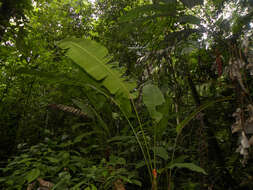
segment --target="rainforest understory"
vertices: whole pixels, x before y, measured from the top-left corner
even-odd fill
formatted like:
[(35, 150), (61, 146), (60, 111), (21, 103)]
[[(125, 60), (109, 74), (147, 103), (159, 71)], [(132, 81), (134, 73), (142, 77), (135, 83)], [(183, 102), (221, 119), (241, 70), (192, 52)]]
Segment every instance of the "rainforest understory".
[(253, 190), (253, 185), (253, 42), (253, 0), (247, 0), (66, 0), (0, 0), (0, 189), (7, 190), (147, 190)]

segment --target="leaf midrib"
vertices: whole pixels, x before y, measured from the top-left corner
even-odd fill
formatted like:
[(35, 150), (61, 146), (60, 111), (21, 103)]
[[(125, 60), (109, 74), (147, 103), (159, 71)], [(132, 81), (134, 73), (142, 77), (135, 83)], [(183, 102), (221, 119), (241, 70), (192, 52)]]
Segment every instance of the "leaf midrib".
[[(106, 69), (114, 78), (118, 78), (111, 70), (104, 65), (103, 64), (103, 62), (98, 58), (92, 54), (84, 48), (78, 44), (77, 43), (73, 43), (71, 40), (70, 43), (74, 46), (78, 47), (79, 48), (85, 52), (90, 56), (94, 58), (100, 63), (101, 66), (102, 64), (102, 67)], [(124, 89), (127, 93), (129, 98), (130, 98), (130, 92), (129, 94), (128, 90), (122, 82), (123, 81), (119, 80), (121, 82), (119, 82), (120, 84)], [(105, 78), (109, 77), (108, 74)]]

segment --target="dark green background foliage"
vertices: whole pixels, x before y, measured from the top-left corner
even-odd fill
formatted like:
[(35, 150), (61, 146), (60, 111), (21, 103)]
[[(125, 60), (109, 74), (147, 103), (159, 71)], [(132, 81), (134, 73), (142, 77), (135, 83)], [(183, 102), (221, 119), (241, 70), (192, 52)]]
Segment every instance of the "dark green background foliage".
[[(233, 1), (221, 0), (194, 1), (178, 0), (97, 0), (93, 2), (82, 0), (0, 0), (0, 189), (27, 189), (28, 187), (49, 189), (94, 190), (112, 189), (119, 190), (143, 189), (160, 190), (197, 190), (201, 189), (224, 190), (253, 189), (253, 155), (252, 151), (253, 141), (253, 85), (252, 81), (253, 65), (252, 31), (253, 25), (252, 0)], [(51, 187), (43, 187), (42, 180)]]

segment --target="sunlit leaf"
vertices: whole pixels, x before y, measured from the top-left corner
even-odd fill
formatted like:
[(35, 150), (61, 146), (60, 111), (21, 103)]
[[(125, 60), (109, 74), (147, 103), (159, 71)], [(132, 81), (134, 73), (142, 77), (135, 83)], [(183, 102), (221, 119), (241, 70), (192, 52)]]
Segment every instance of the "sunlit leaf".
[(119, 93), (120, 94), (127, 98), (131, 98), (130, 92), (136, 87), (135, 83), (128, 82), (126, 78), (122, 77), (123, 73), (121, 73), (112, 66), (115, 66), (107, 63), (111, 60), (111, 57), (108, 57), (108, 53), (107, 49), (94, 41), (85, 39), (76, 39), (66, 39), (60, 42), (59, 46), (64, 49), (68, 49), (67, 55), (77, 64), (89, 74), (93, 77), (98, 81), (102, 81), (103, 86), (109, 90), (113, 94)]

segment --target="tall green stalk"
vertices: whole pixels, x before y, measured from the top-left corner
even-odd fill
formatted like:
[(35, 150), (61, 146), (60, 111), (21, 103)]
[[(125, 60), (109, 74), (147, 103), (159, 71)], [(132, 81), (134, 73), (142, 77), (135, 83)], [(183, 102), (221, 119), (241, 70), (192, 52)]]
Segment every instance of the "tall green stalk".
[(147, 167), (151, 182), (152, 182), (152, 162), (148, 147), (147, 142), (140, 118), (136, 108), (132, 99), (131, 98), (131, 102), (134, 108), (135, 112), (139, 125), (140, 130), (141, 130), (144, 141), (144, 145), (146, 149), (146, 153), (141, 142), (134, 128), (134, 127), (130, 121), (127, 115), (120, 105), (110, 96), (108, 95), (104, 92), (100, 90), (94, 86), (89, 84), (85, 85), (88, 86), (93, 89), (102, 94), (109, 99), (116, 105), (117, 105), (123, 114), (131, 128), (131, 129), (133, 132), (139, 146), (144, 157), (145, 163)]

